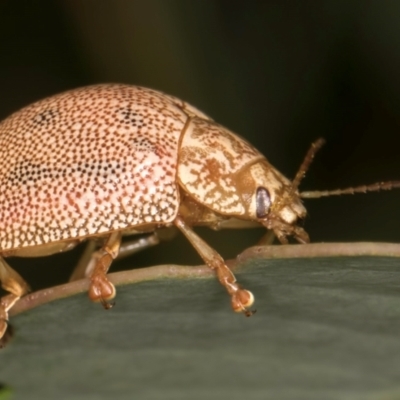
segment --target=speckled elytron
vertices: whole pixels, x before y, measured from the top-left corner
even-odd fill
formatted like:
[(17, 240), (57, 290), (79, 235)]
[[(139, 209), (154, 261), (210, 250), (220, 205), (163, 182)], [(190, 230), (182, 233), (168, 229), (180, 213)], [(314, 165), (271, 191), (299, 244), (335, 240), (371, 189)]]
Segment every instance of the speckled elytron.
[(297, 187), (314, 153), (309, 154), (295, 181), (291, 182), (274, 169), (260, 153), (244, 140), (214, 122), (198, 110), (176, 98), (148, 89), (124, 85), (98, 85), (70, 91), (35, 103), (15, 113), (0, 124), (0, 255), (0, 278), (3, 288), (10, 293), (0, 300), (0, 338), (7, 327), (8, 311), (27, 290), (26, 282), (3, 260), (8, 256), (40, 256), (67, 250), (87, 239), (100, 245), (87, 258), (83, 274), (91, 279), (89, 295), (93, 301), (100, 301), (107, 307), (107, 300), (115, 296), (115, 289), (106, 276), (110, 263), (119, 255), (122, 235), (155, 231), (161, 227), (178, 226), (208, 265), (215, 270), (220, 281), (230, 294), (234, 310), (251, 314), (248, 308), (253, 302), (252, 293), (241, 288), (221, 257), (194, 233), (190, 226), (205, 225), (215, 228), (246, 225), (249, 221), (272, 230), (281, 242), (287, 242), (286, 236), (292, 235), (301, 243), (309, 242), (307, 233), (295, 223), (306, 214)]

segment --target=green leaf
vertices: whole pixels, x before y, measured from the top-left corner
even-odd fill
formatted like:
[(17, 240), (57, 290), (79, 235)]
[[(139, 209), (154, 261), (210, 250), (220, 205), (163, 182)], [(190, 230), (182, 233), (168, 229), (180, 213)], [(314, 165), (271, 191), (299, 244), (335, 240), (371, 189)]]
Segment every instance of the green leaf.
[(87, 282), (81, 281), (31, 294), (19, 302), (11, 319), (16, 331), (13, 339), (1, 353), (0, 381), (14, 389), (13, 399), (171, 399), (350, 399), (400, 399), (400, 322), (399, 245), (370, 244), (329, 244), (256, 247), (247, 250), (231, 265), (236, 271), (239, 282), (255, 294), (257, 314), (250, 318), (234, 314), (230, 309), (229, 298), (206, 267), (160, 266), (111, 274), (113, 281), (119, 285), (115, 308), (107, 311), (89, 301), (84, 293)]
[(4, 386), (0, 384), (0, 400), (11, 400), (12, 398), (12, 391), (10, 387)]

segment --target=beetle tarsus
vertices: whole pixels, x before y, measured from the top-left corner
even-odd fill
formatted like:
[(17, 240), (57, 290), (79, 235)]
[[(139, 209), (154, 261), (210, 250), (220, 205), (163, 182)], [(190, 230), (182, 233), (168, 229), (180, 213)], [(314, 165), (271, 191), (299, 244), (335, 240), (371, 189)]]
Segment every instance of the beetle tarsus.
[(252, 312), (247, 308), (250, 307), (254, 302), (254, 297), (252, 293), (251, 292), (244, 289), (239, 289), (233, 294), (231, 294), (231, 301), (232, 307), (235, 312), (241, 312), (248, 316), (252, 315)]
[(121, 232), (114, 232), (105, 240), (103, 246), (97, 251), (93, 253), (89, 265), (93, 263), (95, 267), (91, 268), (90, 278), (91, 282), (88, 293), (91, 300), (95, 302), (101, 302), (104, 308), (109, 309), (113, 306), (106, 302), (115, 297), (116, 291), (115, 286), (108, 280), (107, 275), (108, 270), (113, 260), (117, 257), (121, 241)]
[(96, 302), (100, 302), (102, 303), (115, 297), (116, 290), (113, 284), (109, 281), (105, 275), (98, 274), (91, 278), (91, 284), (89, 288), (89, 297), (92, 301)]

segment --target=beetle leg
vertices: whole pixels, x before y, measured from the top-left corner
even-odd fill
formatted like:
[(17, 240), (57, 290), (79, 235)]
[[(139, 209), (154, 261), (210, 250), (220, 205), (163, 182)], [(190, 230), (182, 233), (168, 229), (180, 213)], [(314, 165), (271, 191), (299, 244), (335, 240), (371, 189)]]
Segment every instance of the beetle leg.
[[(119, 253), (118, 251), (117, 259), (121, 259), (129, 256), (143, 250), (156, 245), (160, 243), (159, 235), (156, 232), (152, 234), (145, 237), (137, 238), (133, 240), (126, 242), (120, 244)], [(80, 259), (69, 280), (70, 282), (74, 281), (88, 277), (91, 269), (93, 269), (93, 264), (91, 260), (97, 244), (95, 240), (90, 240), (87, 244), (86, 248)]]
[(173, 239), (176, 235), (178, 231), (177, 231), (176, 227), (172, 226), (170, 227), (166, 227), (160, 228), (156, 231), (151, 234), (146, 236), (121, 243), (119, 253), (117, 259), (122, 259), (132, 255), (138, 252), (157, 245), (162, 241), (168, 241)]
[(144, 250), (148, 248), (156, 245), (160, 243), (160, 239), (158, 234), (155, 231), (153, 234), (122, 243), (119, 250), (118, 259), (126, 258), (127, 257), (140, 251)]
[(122, 236), (121, 232), (114, 232), (108, 236), (103, 245), (98, 251), (93, 252), (89, 262), (86, 271), (91, 281), (88, 292), (90, 300), (97, 302), (101, 302), (106, 309), (110, 308), (113, 306), (106, 301), (115, 297), (116, 291), (114, 286), (108, 279), (106, 275), (112, 262), (118, 255)]
[(272, 245), (276, 237), (274, 232), (272, 231), (274, 230), (268, 230), (262, 237), (257, 244), (259, 246), (265, 246)]
[(88, 277), (91, 274), (87, 273), (93, 269), (93, 263), (92, 259), (95, 254), (95, 250), (97, 246), (97, 242), (94, 240), (88, 240), (85, 249), (71, 275), (68, 282), (71, 282)]
[(0, 338), (2, 338), (5, 333), (7, 329), (8, 323), (8, 312), (13, 306), (23, 295), (29, 291), (29, 286), (19, 274), (8, 265), (4, 259), (0, 256), (0, 280), (2, 288), (10, 293), (0, 298)]
[(247, 309), (254, 303), (254, 297), (251, 292), (241, 288), (239, 284), (237, 284), (235, 276), (225, 263), (222, 257), (195, 233), (185, 222), (179, 215), (174, 221), (175, 225), (179, 228), (197, 251), (207, 265), (216, 272), (218, 278), (221, 284), (224, 286), (231, 297), (231, 301), (232, 307), (235, 312), (244, 312), (246, 316), (252, 315), (252, 311)]

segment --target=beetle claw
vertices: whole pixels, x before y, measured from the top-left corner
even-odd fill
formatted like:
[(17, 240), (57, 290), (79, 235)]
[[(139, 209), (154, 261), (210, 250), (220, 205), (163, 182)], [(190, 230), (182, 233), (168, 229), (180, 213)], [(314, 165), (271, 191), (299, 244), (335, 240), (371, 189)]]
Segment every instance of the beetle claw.
[(102, 298), (101, 299), (100, 301), (102, 305), (105, 310), (108, 310), (114, 307), (115, 306), (115, 302), (109, 302)]
[(256, 313), (257, 311), (256, 309), (252, 310), (245, 309), (243, 312), (246, 317), (250, 317)]

